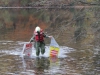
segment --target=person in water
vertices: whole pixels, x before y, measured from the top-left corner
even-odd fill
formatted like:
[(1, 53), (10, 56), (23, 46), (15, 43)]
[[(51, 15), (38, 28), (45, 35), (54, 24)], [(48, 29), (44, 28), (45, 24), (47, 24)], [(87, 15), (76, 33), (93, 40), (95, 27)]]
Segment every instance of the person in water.
[(37, 26), (34, 31), (33, 37), (31, 38), (30, 42), (31, 42), (35, 41), (34, 46), (36, 50), (36, 54), (38, 57), (41, 51), (42, 56), (45, 52), (45, 45), (44, 38), (48, 37), (46, 38), (52, 38), (52, 36), (48, 36), (45, 34), (44, 33), (42, 29), (38, 26)]

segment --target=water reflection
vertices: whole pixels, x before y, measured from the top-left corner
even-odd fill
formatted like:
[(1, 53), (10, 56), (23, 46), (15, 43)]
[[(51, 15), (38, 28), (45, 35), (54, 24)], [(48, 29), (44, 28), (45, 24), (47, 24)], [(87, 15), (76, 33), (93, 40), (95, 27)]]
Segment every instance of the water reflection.
[(39, 73), (37, 74), (43, 73), (46, 68), (46, 70), (49, 69), (50, 63), (50, 62), (49, 58), (45, 57), (41, 57), (31, 58), (27, 56), (26, 56), (21, 59), (23, 59), (23, 63), (24, 71), (30, 70), (34, 70), (33, 74), (34, 73)]
[(75, 49), (64, 46), (60, 46), (61, 50), (60, 49), (60, 54), (58, 56), (60, 57), (49, 57), (48, 54), (49, 50), (46, 46), (46, 55), (45, 53), (43, 58), (43, 56), (37, 57), (34, 55), (35, 51), (34, 49), (33, 54), (33, 56), (31, 57), (26, 57), (28, 56), (22, 57), (20, 57), (20, 53), (21, 55), (23, 44), (26, 42), (16, 41), (18, 42), (10, 41), (0, 41), (0, 64), (1, 68), (0, 66), (1, 75), (17, 75), (15, 74), (24, 75), (99, 75), (100, 73), (100, 55), (99, 55), (100, 53), (99, 48), (95, 47), (93, 48), (95, 49), (89, 48), (81, 50), (83, 49)]
[[(59, 60), (58, 57), (36, 57), (36, 58), (30, 58), (31, 57), (25, 56), (25, 57), (22, 57), (22, 61), (23, 61), (23, 69), (25, 73), (28, 73), (29, 72), (33, 74), (37, 74), (40, 75), (43, 74), (43, 75), (48, 74), (48, 75), (52, 75), (52, 74), (58, 74), (58, 71), (60, 71), (59, 73), (61, 73), (61, 71), (59, 70), (60, 69), (60, 63), (59, 63)], [(30, 71), (31, 71), (31, 72)]]
[(67, 60), (67, 65), (72, 65), (70, 67), (72, 71), (73, 68), (76, 72), (77, 74), (79, 71), (79, 74), (84, 75), (99, 75), (100, 73), (100, 65), (99, 67), (100, 63), (100, 59), (99, 61), (100, 56), (97, 52), (96, 54), (92, 51), (95, 51), (95, 48), (94, 50), (86, 49), (84, 50), (77, 50), (72, 52), (68, 54), (69, 56), (65, 59), (67, 59), (66, 62)]
[(54, 74), (61, 74), (60, 67), (60, 60), (59, 62), (60, 59), (58, 57), (54, 56), (49, 58), (50, 60), (50, 65), (49, 72), (51, 75)]
[(42, 70), (47, 69), (48, 69), (50, 64), (50, 60), (48, 58), (44, 57), (37, 57), (35, 60), (35, 68), (39, 70), (44, 69)]

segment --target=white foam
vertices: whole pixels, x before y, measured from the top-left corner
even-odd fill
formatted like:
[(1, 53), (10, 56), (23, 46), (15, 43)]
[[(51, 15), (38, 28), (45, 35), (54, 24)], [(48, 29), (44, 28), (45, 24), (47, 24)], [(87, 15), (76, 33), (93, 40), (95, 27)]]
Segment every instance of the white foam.
[[(63, 46), (61, 47), (60, 48), (60, 52), (59, 50), (58, 58), (64, 58), (68, 56), (65, 54), (71, 52), (69, 51), (69, 47)], [(46, 46), (44, 55), (41, 54), (41, 52), (39, 56), (49, 57), (50, 49), (49, 51), (49, 46)], [(32, 49), (32, 57), (36, 57), (36, 51), (34, 47)]]
[[(22, 45), (22, 46), (19, 47), (18, 49), (18, 46), (14, 48), (14, 50), (0, 50), (0, 53), (6, 53), (6, 54), (10, 54), (10, 55), (19, 55), (19, 56), (23, 56), (22, 52), (23, 53), (23, 48), (25, 43), (28, 43), (28, 42), (21, 42), (21, 41), (19, 41), (17, 42), (18, 45)], [(67, 57), (67, 53), (71, 52), (72, 50), (75, 50), (73, 48), (70, 48), (66, 46), (60, 46), (60, 51), (59, 51), (58, 58), (64, 58)], [(45, 46), (45, 52), (44, 55), (42, 55), (41, 52), (39, 56), (49, 57), (49, 53), (50, 53), (49, 46)], [(31, 55), (32, 57), (36, 57), (36, 49), (34, 47), (32, 47), (32, 55)], [(7, 41), (8, 42), (8, 41)], [(23, 45), (22, 44), (23, 44)]]

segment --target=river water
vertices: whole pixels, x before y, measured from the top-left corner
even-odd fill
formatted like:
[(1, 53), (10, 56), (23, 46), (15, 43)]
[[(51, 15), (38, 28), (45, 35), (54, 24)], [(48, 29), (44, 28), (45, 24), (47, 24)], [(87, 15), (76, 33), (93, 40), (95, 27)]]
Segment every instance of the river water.
[(58, 57), (56, 57), (50, 58), (49, 55), (49, 46), (46, 46), (46, 54), (45, 52), (44, 56), (36, 57), (35, 53), (35, 49), (33, 47), (33, 52), (31, 57), (24, 56), (23, 58), (22, 54), (23, 44), (27, 42), (19, 41), (0, 41), (0, 75), (100, 75), (100, 60), (99, 49), (94, 48), (94, 50), (87, 49), (85, 50), (81, 50), (79, 51), (75, 49), (65, 46), (60, 46), (60, 51)]

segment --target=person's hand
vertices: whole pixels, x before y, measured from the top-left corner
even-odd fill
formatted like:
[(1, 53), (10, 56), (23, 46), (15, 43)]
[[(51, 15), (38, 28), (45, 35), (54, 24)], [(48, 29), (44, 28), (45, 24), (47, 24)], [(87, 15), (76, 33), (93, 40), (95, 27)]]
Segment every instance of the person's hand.
[(52, 36), (49, 36), (49, 38), (52, 38)]
[(30, 43), (34, 42), (32, 41), (34, 40), (30, 40)]

